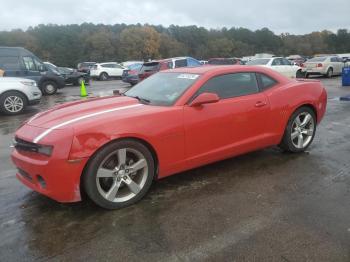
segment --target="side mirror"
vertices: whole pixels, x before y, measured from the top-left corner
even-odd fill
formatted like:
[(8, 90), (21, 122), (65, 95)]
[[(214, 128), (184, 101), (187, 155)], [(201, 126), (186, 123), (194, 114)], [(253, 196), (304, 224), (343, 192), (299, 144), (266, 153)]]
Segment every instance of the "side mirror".
[(188, 105), (192, 107), (200, 106), (204, 104), (215, 103), (219, 101), (220, 99), (218, 95), (214, 93), (203, 93), (199, 95)]

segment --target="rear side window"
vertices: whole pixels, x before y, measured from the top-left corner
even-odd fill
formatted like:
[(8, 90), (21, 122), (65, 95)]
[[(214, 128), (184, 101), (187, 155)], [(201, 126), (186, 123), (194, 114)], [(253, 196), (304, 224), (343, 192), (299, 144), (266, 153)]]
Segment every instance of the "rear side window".
[(196, 96), (202, 93), (208, 92), (212, 93), (216, 93), (221, 99), (243, 96), (256, 93), (259, 91), (255, 73), (237, 73), (233, 74), (228, 74), (214, 77), (207, 81), (200, 89), (197, 93)]
[(147, 63), (143, 64), (142, 69), (141, 67), (141, 72), (147, 72), (158, 71), (160, 66), (159, 62), (155, 62), (151, 63)]
[(176, 60), (175, 63), (175, 68), (186, 67), (187, 67), (187, 59), (182, 59), (180, 60)]
[(14, 56), (9, 56), (11, 57), (0, 57), (0, 69), (7, 70), (20, 70), (19, 58)]
[(263, 91), (272, 87), (277, 84), (277, 81), (274, 79), (264, 74), (258, 74), (258, 78), (260, 83), (261, 88)]

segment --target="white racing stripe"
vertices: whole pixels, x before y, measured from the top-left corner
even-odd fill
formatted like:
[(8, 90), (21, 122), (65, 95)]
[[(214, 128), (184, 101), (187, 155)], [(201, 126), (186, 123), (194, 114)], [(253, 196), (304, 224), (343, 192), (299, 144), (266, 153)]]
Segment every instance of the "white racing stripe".
[(99, 115), (108, 113), (121, 110), (132, 108), (140, 106), (144, 106), (141, 104), (135, 104), (137, 105), (123, 106), (125, 107), (115, 108), (98, 112), (90, 114), (75, 118), (70, 120), (54, 126), (48, 129), (42, 133), (38, 136), (34, 138), (33, 142), (36, 143), (37, 143), (43, 138), (51, 132), (52, 130), (57, 129), (70, 124), (89, 118), (94, 117)]

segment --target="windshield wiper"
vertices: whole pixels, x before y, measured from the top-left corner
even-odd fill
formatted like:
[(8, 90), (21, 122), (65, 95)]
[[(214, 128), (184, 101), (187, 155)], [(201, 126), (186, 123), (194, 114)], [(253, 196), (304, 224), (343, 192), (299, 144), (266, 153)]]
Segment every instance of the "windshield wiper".
[(138, 100), (142, 103), (149, 104), (151, 103), (151, 101), (147, 99), (139, 97), (140, 96), (129, 96)]

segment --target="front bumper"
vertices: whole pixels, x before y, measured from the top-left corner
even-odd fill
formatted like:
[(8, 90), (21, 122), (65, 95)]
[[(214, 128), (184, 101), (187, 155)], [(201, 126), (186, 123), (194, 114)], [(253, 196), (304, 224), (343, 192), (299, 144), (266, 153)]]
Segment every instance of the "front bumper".
[(16, 176), (22, 183), (33, 190), (59, 202), (76, 202), (81, 200), (80, 187), (80, 176), (86, 163), (86, 159), (82, 159), (79, 163), (71, 163), (66, 159), (56, 159), (43, 156), (41, 158), (33, 157), (33, 155), (37, 153), (22, 152), (16, 149), (15, 148), (11, 156), (13, 162), (18, 169)]
[[(39, 141), (39, 144), (53, 146), (53, 150), (51, 156), (47, 156), (36, 152), (28, 151), (19, 148), (15, 148), (11, 154), (11, 158), (18, 170), (16, 174), (17, 178), (25, 185), (30, 188), (59, 202), (75, 202), (81, 200), (80, 189), (80, 178), (88, 158), (74, 159), (69, 159), (69, 154), (71, 149), (73, 137), (73, 130), (67, 129), (56, 129)], [(38, 145), (33, 142), (33, 138), (43, 133), (46, 129), (40, 128), (26, 124), (17, 130), (16, 135), (19, 139), (23, 140), (35, 145)]]
[(39, 98), (40, 99), (29, 100), (28, 103), (30, 105), (36, 105), (40, 103), (41, 99)]

